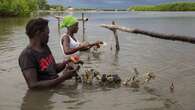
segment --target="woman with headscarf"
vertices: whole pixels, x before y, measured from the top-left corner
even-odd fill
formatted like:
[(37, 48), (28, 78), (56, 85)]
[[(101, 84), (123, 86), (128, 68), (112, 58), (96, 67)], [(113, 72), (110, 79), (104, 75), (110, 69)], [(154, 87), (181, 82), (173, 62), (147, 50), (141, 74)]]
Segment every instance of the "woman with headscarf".
[(92, 44), (86, 43), (81, 43), (75, 38), (74, 34), (77, 33), (79, 28), (78, 25), (79, 24), (77, 19), (73, 16), (65, 16), (63, 19), (62, 23), (60, 24), (60, 28), (67, 28), (67, 32), (62, 36), (61, 41), (61, 46), (65, 55), (70, 55), (75, 53), (79, 51), (86, 50), (90, 49), (91, 47), (99, 44), (103, 42), (97, 41), (96, 42)]

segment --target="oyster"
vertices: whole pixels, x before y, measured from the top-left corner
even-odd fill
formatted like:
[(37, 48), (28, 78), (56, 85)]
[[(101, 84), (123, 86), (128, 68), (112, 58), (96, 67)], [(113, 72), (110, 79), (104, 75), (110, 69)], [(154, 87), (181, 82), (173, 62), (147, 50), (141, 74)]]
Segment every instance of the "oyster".
[(134, 88), (138, 88), (142, 85), (144, 85), (144, 84), (149, 82), (151, 80), (156, 78), (154, 77), (156, 77), (154, 73), (150, 72), (146, 72), (145, 74), (141, 75), (140, 74), (137, 70), (138, 69), (134, 68), (134, 75), (133, 76), (129, 75), (126, 80), (122, 83), (123, 85), (128, 86)]
[(85, 70), (85, 72), (86, 73), (82, 74), (82, 82), (86, 84), (94, 84), (92, 83), (96, 81), (96, 83), (103, 84), (120, 84), (121, 80), (121, 78), (116, 74), (99, 74), (101, 73), (93, 69), (89, 69), (91, 70)]
[(82, 74), (82, 79), (83, 83), (90, 84), (92, 84), (94, 76), (93, 72), (90, 70), (85, 70), (85, 74)]
[(149, 82), (150, 80), (155, 79), (156, 75), (155, 77), (154, 73), (150, 72), (146, 72), (144, 75), (145, 82)]

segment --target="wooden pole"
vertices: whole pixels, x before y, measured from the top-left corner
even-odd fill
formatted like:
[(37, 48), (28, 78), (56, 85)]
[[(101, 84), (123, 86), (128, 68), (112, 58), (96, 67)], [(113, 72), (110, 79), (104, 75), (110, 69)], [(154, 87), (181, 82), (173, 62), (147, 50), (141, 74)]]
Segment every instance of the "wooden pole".
[(84, 13), (82, 13), (82, 21), (83, 33), (83, 41), (85, 41), (85, 22), (84, 17)]
[[(116, 29), (112, 29), (115, 39), (116, 45), (116, 50), (119, 51), (120, 49), (118, 37), (117, 30)], [(115, 25), (115, 21), (112, 21), (112, 25)]]
[(107, 28), (111, 30), (119, 30), (123, 32), (125, 32), (139, 34), (147, 35), (151, 37), (163, 39), (167, 40), (180, 41), (190, 43), (195, 44), (195, 37), (189, 36), (170, 34), (160, 33), (148, 31), (134, 28), (128, 28), (116, 25), (112, 25), (114, 24), (110, 25), (103, 24), (99, 26), (106, 28)]
[(58, 31), (59, 37), (61, 37), (60, 26), (60, 19), (56, 19), (58, 20)]

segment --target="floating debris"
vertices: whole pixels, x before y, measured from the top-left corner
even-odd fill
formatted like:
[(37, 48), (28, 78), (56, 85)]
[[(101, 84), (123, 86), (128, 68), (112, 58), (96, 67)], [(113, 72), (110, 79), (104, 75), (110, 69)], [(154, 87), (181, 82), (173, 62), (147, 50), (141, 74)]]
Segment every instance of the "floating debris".
[(173, 93), (174, 91), (174, 86), (173, 81), (170, 86), (170, 92)]
[(139, 71), (138, 73), (137, 68), (134, 68), (135, 75), (139, 76), (137, 75), (139, 75)]

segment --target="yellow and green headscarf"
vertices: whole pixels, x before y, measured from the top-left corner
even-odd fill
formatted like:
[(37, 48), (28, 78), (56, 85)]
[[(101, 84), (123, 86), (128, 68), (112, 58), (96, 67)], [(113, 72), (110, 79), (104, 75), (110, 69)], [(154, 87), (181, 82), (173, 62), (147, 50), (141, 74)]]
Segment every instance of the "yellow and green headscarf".
[(68, 28), (68, 27), (72, 26), (78, 22), (78, 20), (73, 16), (65, 16), (61, 24), (60, 23), (60, 28), (64, 28), (64, 27)]

